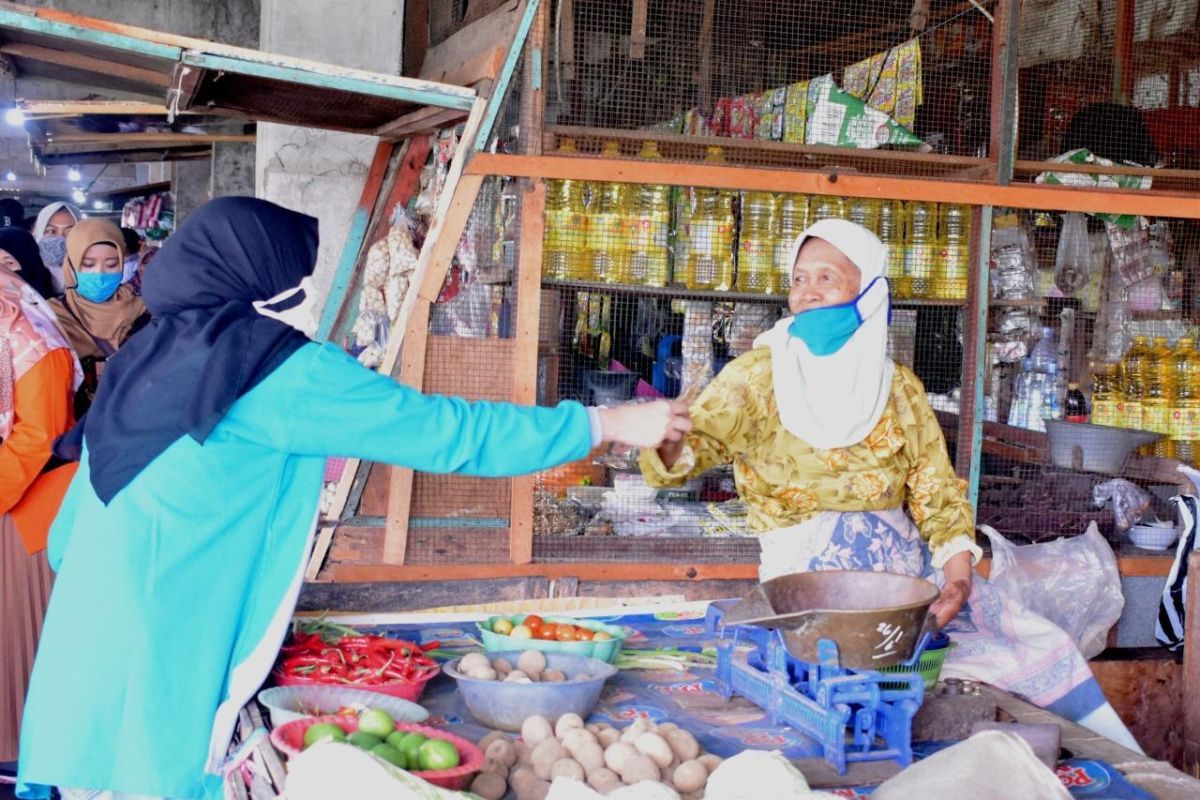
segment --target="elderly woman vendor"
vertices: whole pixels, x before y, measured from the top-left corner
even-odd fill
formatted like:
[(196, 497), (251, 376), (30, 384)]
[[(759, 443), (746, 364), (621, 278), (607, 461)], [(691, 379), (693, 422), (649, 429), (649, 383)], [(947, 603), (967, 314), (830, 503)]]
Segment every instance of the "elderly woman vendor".
[(649, 484), (672, 487), (717, 465), (732, 463), (738, 491), (748, 507), (750, 527), (759, 533), (762, 579), (811, 570), (860, 569), (929, 577), (943, 588), (932, 610), (956, 641), (943, 673), (998, 685), (1132, 747), (1137, 745), (1107, 702), (1073, 641), (1059, 627), (998, 595), (982, 580), (972, 581), (972, 567), (982, 554), (975, 542), (973, 510), (950, 463), (941, 430), (920, 383), (912, 371), (886, 356), (890, 303), (883, 244), (869, 231), (848, 221), (830, 219), (813, 224), (795, 243), (788, 316), (756, 340), (754, 349), (728, 364), (690, 408), (694, 431), (685, 438), (642, 453), (641, 468)]

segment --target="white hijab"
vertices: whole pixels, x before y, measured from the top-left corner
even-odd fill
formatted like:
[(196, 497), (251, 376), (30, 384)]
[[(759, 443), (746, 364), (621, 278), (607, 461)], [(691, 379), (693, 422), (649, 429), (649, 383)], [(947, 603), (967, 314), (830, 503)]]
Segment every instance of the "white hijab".
[[(827, 356), (815, 356), (802, 340), (788, 333), (793, 317), (789, 315), (755, 340), (755, 346), (771, 349), (774, 393), (782, 423), (787, 430), (814, 447), (824, 449), (847, 447), (864, 440), (882, 417), (890, 396), (895, 364), (886, 354), (890, 297), (886, 280), (880, 280), (857, 303), (863, 322), (841, 349)], [(886, 277), (886, 250), (878, 238), (866, 228), (842, 219), (829, 219), (815, 223), (799, 236), (791, 249), (789, 263), (794, 264), (802, 245), (810, 237), (820, 238), (836, 247), (861, 270), (860, 293), (879, 277)]]
[[(45, 230), (51, 218), (61, 210), (65, 210), (78, 222), (82, 217), (82, 212), (78, 207), (66, 202), (58, 201), (46, 205), (38, 214), (32, 232), (36, 241), (40, 243), (45, 236)], [(45, 264), (51, 276), (53, 286), (56, 292), (61, 294), (65, 289), (62, 267), (62, 263), (57, 264)]]

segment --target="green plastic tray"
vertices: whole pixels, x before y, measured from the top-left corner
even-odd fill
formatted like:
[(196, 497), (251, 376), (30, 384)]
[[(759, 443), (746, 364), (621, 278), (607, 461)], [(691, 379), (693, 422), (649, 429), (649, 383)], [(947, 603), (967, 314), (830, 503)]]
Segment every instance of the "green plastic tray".
[(614, 662), (622, 647), (627, 634), (622, 627), (592, 620), (555, 615), (542, 615), (545, 621), (551, 623), (568, 622), (593, 631), (603, 631), (614, 637), (607, 641), (563, 642), (530, 638), (526, 639), (496, 633), (490, 629), (496, 620), (508, 619), (519, 625), (528, 615), (523, 614), (491, 616), (484, 622), (476, 623), (486, 652), (534, 650), (596, 658), (609, 663)]

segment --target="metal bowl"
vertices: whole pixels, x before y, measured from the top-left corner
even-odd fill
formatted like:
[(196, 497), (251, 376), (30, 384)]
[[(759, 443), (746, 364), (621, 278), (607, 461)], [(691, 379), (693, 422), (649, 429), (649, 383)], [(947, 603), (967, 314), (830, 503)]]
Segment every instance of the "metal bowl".
[(788, 652), (797, 658), (810, 663), (818, 662), (817, 642), (826, 638), (837, 644), (841, 666), (857, 669), (879, 669), (903, 662), (911, 658), (924, 632), (937, 626), (928, 610), (939, 595), (939, 587), (923, 579), (881, 572), (859, 571), (820, 571), (781, 576), (761, 584), (726, 613), (724, 624), (745, 624), (778, 629)]

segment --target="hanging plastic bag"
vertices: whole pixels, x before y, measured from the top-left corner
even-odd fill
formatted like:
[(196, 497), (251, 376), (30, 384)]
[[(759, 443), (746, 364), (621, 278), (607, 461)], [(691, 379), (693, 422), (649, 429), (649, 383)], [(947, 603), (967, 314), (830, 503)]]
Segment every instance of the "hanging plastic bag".
[(1126, 531), (1139, 521), (1150, 509), (1152, 500), (1151, 496), (1137, 485), (1123, 479), (1114, 479), (1096, 485), (1093, 489), (1093, 499), (1097, 507), (1102, 507), (1107, 502), (1112, 501), (1116, 529), (1119, 533)]
[(980, 526), (991, 541), (992, 567), (989, 583), (996, 591), (1056, 624), (1073, 638), (1085, 658), (1091, 659), (1105, 649), (1108, 632), (1120, 617), (1124, 603), (1116, 556), (1093, 522), (1083, 535), (1025, 546), (1015, 546), (992, 528)]
[(1086, 285), (1089, 278), (1090, 246), (1085, 215), (1079, 212), (1070, 212), (1063, 215), (1063, 223), (1058, 245), (1055, 268), (1055, 285), (1066, 295), (1072, 295)]

